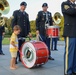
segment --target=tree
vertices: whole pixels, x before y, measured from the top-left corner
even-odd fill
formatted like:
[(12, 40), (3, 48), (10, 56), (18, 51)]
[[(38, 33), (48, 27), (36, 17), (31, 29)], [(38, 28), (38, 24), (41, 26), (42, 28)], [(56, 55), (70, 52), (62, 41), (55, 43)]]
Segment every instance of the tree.
[[(11, 25), (12, 17), (9, 18), (5, 17), (4, 16), (5, 24), (6, 29), (8, 29), (8, 34), (11, 34), (12, 33), (12, 29)], [(33, 21), (30, 21), (30, 26), (32, 35), (35, 36), (36, 34), (36, 25), (35, 20), (31, 20)], [(64, 17), (62, 15), (61, 22), (59, 25), (60, 29), (59, 32), (60, 30), (60, 37), (62, 41), (63, 37), (62, 39), (63, 32), (64, 24)]]
[(35, 36), (36, 34), (36, 27), (34, 19), (33, 21), (30, 21), (30, 26), (32, 35)]

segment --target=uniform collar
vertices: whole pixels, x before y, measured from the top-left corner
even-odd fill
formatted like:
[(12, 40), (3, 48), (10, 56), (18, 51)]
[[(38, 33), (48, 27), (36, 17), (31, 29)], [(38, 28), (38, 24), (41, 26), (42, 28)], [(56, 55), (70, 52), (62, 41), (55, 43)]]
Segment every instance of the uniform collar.
[(24, 12), (26, 11), (21, 11), (19, 8), (19, 12)]
[(75, 3), (71, 1), (70, 3), (72, 4), (76, 4)]
[(43, 10), (43, 13), (48, 13), (48, 11), (44, 12)]
[(68, 1), (70, 4), (74, 4), (76, 3), (68, 0)]
[(26, 12), (24, 11), (19, 10), (19, 12), (23, 13), (25, 15)]

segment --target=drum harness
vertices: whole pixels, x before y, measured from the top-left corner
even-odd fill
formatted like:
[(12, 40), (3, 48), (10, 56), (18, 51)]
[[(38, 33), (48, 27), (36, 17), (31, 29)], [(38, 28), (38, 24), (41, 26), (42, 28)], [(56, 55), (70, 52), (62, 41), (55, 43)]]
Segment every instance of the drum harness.
[(45, 12), (46, 16), (45, 27), (45, 29), (47, 29), (49, 25), (48, 13), (49, 12)]

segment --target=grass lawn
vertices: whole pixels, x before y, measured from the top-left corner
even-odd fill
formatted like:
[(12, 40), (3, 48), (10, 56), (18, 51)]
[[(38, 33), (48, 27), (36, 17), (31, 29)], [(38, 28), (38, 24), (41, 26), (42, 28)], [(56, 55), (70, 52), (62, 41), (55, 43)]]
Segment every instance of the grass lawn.
[[(9, 45), (10, 41), (8, 36), (8, 38), (5, 37), (2, 42), (3, 45)], [(27, 41), (30, 39), (26, 38), (26, 42)], [(34, 40), (36, 40), (36, 38), (31, 39)], [(60, 39), (61, 42), (63, 39)]]
[[(10, 41), (8, 36), (7, 38), (5, 37), (2, 42), (3, 45), (9, 45)], [(26, 41), (29, 41), (28, 37), (27, 39), (26, 37)], [(36, 38), (31, 39), (34, 40), (36, 40)]]
[(9, 38), (4, 38), (2, 42), (3, 45), (9, 45), (10, 41)]

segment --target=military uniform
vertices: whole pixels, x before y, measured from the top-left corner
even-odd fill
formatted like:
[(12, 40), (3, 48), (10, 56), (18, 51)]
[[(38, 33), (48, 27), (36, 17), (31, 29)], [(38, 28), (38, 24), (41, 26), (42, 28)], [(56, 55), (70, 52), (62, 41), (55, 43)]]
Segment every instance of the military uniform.
[(73, 72), (76, 72), (76, 4), (71, 2), (69, 0), (67, 1), (62, 3), (61, 8), (62, 8), (62, 12), (64, 17), (64, 31), (63, 35), (65, 38), (65, 61), (64, 59), (65, 62), (65, 66), (64, 64), (65, 68), (64, 66), (65, 72), (65, 74), (70, 75), (72, 75)]
[(52, 38), (52, 45), (51, 50), (56, 50), (57, 52), (57, 44), (58, 38)]
[(26, 37), (30, 31), (30, 27), (29, 18), (28, 14), (25, 12), (19, 11), (21, 10), (16, 10), (16, 12), (15, 10), (13, 14), (14, 18), (12, 21), (12, 27), (13, 29), (14, 25), (19, 25), (21, 29), (21, 31), (19, 35), (17, 36), (22, 37)]
[[(48, 36), (46, 34), (45, 26), (46, 20), (46, 13), (43, 11), (39, 11), (37, 16), (36, 23), (36, 30), (39, 30), (40, 34), (44, 36)], [(47, 11), (48, 16), (49, 26), (51, 26), (53, 22), (52, 21), (52, 17), (51, 13)]]
[[(19, 42), (19, 51), (22, 45), (25, 41), (25, 39), (24, 38), (29, 34), (30, 30), (30, 25), (29, 18), (28, 14), (24, 11), (23, 12), (20, 10), (16, 10), (15, 12), (14, 10), (13, 17), (14, 17), (12, 21), (12, 29), (15, 25), (19, 25), (21, 29), (21, 31), (19, 35), (18, 34)], [(22, 5), (26, 6), (27, 4), (24, 2), (23, 2), (19, 5), (21, 6)], [(19, 58), (20, 61), (20, 56), (18, 52)]]
[(4, 26), (0, 26), (0, 55), (4, 55), (3, 51), (2, 50), (2, 40), (3, 32), (5, 32)]
[[(48, 26), (51, 26), (53, 22), (52, 20), (52, 16), (50, 12), (49, 11), (45, 12), (43, 11), (39, 11), (37, 16), (36, 23), (36, 30), (38, 30), (41, 37), (40, 40), (44, 42), (46, 42), (44, 43), (48, 46), (49, 54), (49, 58), (51, 54), (49, 53), (51, 53), (50, 50), (50, 38), (47, 37), (46, 30), (46, 26), (48, 23)], [(42, 4), (44, 5), (46, 3)], [(45, 6), (46, 6), (47, 5), (45, 5)], [(41, 40), (41, 38), (42, 38), (42, 39)]]

